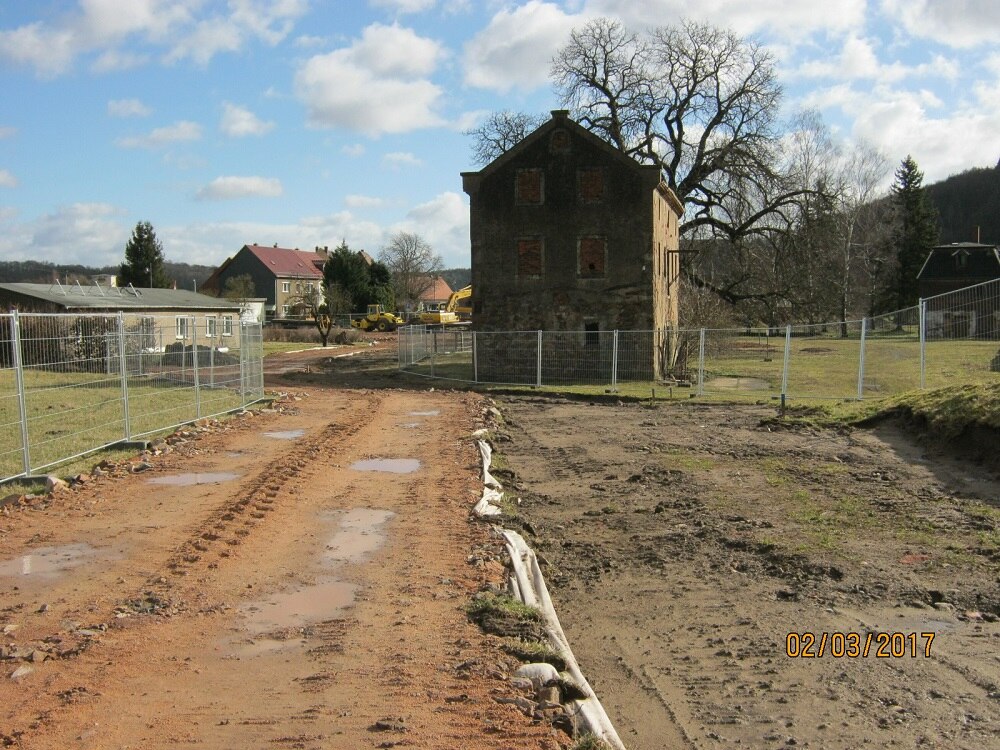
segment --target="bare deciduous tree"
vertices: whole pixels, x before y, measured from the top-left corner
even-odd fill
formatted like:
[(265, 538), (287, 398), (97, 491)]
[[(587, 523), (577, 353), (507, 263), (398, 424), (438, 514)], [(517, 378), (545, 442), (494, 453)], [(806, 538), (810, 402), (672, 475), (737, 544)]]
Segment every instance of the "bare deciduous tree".
[(491, 113), (486, 120), (474, 128), (467, 130), (464, 134), (473, 137), (473, 159), (477, 164), (486, 165), (510, 149), (543, 123), (547, 119), (543, 116), (505, 110)]
[(443, 267), (442, 259), (424, 239), (415, 233), (397, 232), (379, 252), (379, 260), (391, 271), (397, 306), (409, 310), (415, 307), (423, 294), (434, 286), (436, 279)]
[(310, 284), (308, 290), (294, 300), (294, 304), (302, 306), (313, 321), (321, 338), (322, 346), (327, 347), (330, 333), (336, 322), (337, 316), (349, 314), (351, 310), (351, 298), (342, 285), (336, 282), (330, 283), (320, 283), (315, 286)]
[[(714, 26), (686, 21), (675, 27), (662, 27), (641, 35), (632, 32), (615, 19), (599, 18), (572, 32), (569, 43), (560, 50), (553, 61), (552, 73), (557, 89), (580, 123), (637, 160), (661, 166), (665, 179), (687, 209), (681, 233), (688, 234), (699, 228), (734, 239), (765, 229), (772, 215), (792, 208), (802, 193), (789, 187), (780, 171), (778, 112), (782, 92), (771, 56), (756, 43)], [(732, 212), (734, 200), (752, 195), (755, 210)]]

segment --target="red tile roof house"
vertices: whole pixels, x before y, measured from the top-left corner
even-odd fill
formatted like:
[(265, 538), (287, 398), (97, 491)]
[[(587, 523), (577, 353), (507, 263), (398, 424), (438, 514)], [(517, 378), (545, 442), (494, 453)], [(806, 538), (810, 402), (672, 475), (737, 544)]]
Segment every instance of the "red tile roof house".
[(304, 311), (296, 302), (311, 288), (319, 289), (323, 281), (323, 268), (329, 256), (328, 247), (316, 247), (314, 251), (305, 251), (274, 246), (269, 247), (252, 244), (243, 246), (236, 254), (225, 261), (204, 284), (202, 288), (215, 294), (224, 294), (227, 280), (242, 275), (249, 275), (254, 283), (254, 296), (265, 299), (264, 307), (267, 320), (303, 319)]
[(430, 306), (434, 306), (441, 303), (446, 303), (453, 292), (453, 290), (444, 278), (440, 276), (435, 276), (427, 288), (422, 291), (419, 297), (419, 303), (425, 307)]

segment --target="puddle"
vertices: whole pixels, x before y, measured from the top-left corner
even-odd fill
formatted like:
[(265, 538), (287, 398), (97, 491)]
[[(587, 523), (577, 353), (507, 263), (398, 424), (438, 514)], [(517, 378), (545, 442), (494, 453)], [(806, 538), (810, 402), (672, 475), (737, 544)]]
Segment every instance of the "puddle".
[(357, 585), (341, 581), (329, 580), (291, 592), (275, 594), (264, 601), (251, 605), (244, 610), (247, 618), (247, 626), (252, 633), (259, 635), (282, 629), (302, 627), (308, 624), (333, 619), (354, 603)]
[(409, 423), (402, 423), (398, 424), (399, 427), (405, 429), (415, 429), (419, 427), (421, 423), (415, 422), (411, 422)]
[(339, 516), (340, 528), (328, 543), (324, 557), (327, 561), (359, 563), (382, 546), (385, 537), (380, 528), (396, 514), (389, 511), (358, 508), (348, 511)]
[[(314, 584), (306, 585), (294, 590), (277, 593), (241, 608), (252, 642), (239, 645), (237, 651), (248, 656), (270, 654), (297, 645), (302, 639), (297, 635), (289, 636), (289, 632), (304, 628), (311, 624), (335, 619), (354, 604), (359, 585), (326, 576)], [(318, 565), (330, 573), (344, 563), (359, 563), (364, 561), (384, 543), (383, 527), (395, 514), (391, 511), (361, 508), (345, 511), (335, 511), (322, 514), (321, 520), (331, 527), (336, 523), (337, 529), (327, 544)]]
[(176, 486), (187, 486), (205, 484), (211, 484), (230, 481), (239, 477), (239, 474), (228, 472), (217, 472), (213, 473), (188, 473), (154, 478), (147, 480), (147, 483), (152, 484)]
[(429, 411), (417, 411), (409, 412), (407, 416), (416, 417), (425, 417), (436, 416), (440, 415), (440, 410), (431, 410)]
[(293, 430), (264, 432), (263, 435), (268, 438), (284, 440), (294, 440), (303, 437), (305, 433), (305, 429), (291, 429)]
[(358, 461), (352, 464), (349, 468), (359, 471), (366, 471), (396, 473), (401, 474), (414, 472), (420, 468), (420, 461), (416, 459), (402, 458), (393, 459), (391, 458), (377, 458)]
[(54, 547), (38, 548), (27, 554), (0, 563), (0, 577), (14, 577), (27, 576), (50, 577), (56, 576), (82, 564), (97, 556), (97, 550), (85, 543), (78, 543)]

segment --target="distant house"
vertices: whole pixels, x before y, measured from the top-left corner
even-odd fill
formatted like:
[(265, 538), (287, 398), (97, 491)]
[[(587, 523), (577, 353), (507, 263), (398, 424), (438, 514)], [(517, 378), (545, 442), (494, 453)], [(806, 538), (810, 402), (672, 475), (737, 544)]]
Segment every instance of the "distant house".
[[(961, 242), (934, 247), (917, 275), (920, 297), (926, 301), (927, 335), (931, 337), (964, 338), (1000, 338), (1000, 298), (994, 285), (976, 286), (1000, 278), (1000, 246), (979, 243)], [(947, 293), (968, 290), (956, 295)]]
[(453, 292), (452, 288), (444, 278), (440, 276), (435, 276), (432, 281), (424, 291), (420, 294), (418, 302), (425, 308), (436, 306), (447, 302)]
[(267, 247), (254, 244), (243, 246), (235, 255), (227, 259), (209, 278), (201, 287), (205, 290), (217, 294), (225, 293), (227, 280), (246, 275), (250, 277), (254, 285), (254, 297), (264, 298), (264, 312), (268, 320), (302, 318), (301, 299), (312, 289), (319, 290), (323, 282), (323, 268), (329, 256), (328, 247), (317, 247), (312, 252), (275, 246)]
[(131, 321), (136, 318), (173, 317), (174, 340), (190, 343), (198, 330), (201, 336), (226, 338), (237, 332), (241, 317), (241, 305), (235, 301), (213, 297), (187, 290), (123, 287), (104, 287), (99, 285), (63, 284), (57, 282), (52, 284), (24, 283), (0, 283), (0, 306), (5, 310), (15, 309), (25, 313), (93, 313), (116, 314), (123, 311)]
[(472, 324), (479, 330), (510, 331), (578, 331), (580, 347), (599, 347), (611, 341), (600, 333), (621, 330), (657, 331), (658, 342), (650, 362), (658, 378), (672, 366), (675, 352), (671, 339), (678, 323), (679, 261), (679, 222), (684, 207), (662, 179), (659, 166), (641, 164), (572, 121), (565, 110), (556, 110), (546, 122), (503, 155), (479, 171), (462, 173), (464, 191), (470, 196), (473, 305)]

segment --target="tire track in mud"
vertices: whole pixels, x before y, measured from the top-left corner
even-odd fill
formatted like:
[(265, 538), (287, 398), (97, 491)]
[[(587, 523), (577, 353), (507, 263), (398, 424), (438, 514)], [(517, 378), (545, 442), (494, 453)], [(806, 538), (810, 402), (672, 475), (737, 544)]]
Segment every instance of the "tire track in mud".
[[(187, 576), (193, 572), (197, 563), (204, 562), (203, 555), (218, 547), (220, 542), (226, 546), (217, 552), (217, 559), (204, 565), (209, 569), (216, 569), (221, 561), (233, 556), (232, 548), (242, 545), (281, 500), (289, 499), (289, 493), (285, 491), (290, 482), (314, 475), (323, 468), (316, 460), (325, 446), (340, 447), (367, 426), (371, 414), (378, 410), (383, 397), (376, 393), (369, 393), (362, 402), (354, 404), (354, 411), (346, 421), (329, 424), (314, 436), (301, 440), (288, 452), (277, 457), (255, 477), (243, 484), (233, 500), (218, 510), (204, 522), (191, 538), (181, 544), (165, 566), (173, 576)], [(162, 574), (153, 574), (147, 583), (153, 588), (169, 589)]]

